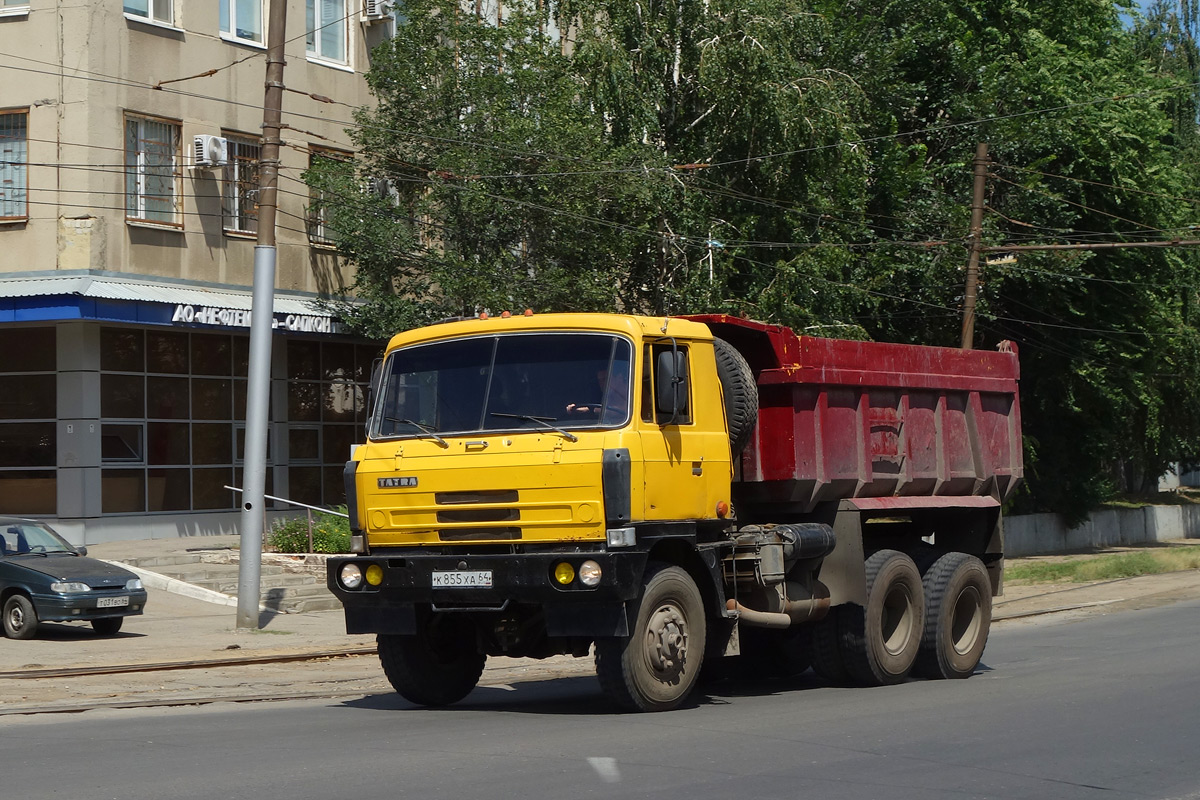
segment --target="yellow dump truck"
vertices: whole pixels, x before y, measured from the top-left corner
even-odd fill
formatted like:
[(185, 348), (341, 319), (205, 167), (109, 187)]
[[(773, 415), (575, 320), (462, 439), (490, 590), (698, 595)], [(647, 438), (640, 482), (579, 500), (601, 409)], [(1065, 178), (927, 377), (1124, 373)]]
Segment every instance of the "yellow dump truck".
[(673, 709), (689, 695), (705, 660), (736, 656), (794, 672), (810, 664), (830, 682), (878, 685), (903, 681), (910, 675), (965, 678), (975, 670), (987, 640), (992, 596), (1001, 589), (1003, 554), (1000, 506), (1022, 477), (1016, 348), (988, 352), (800, 337), (789, 329), (721, 315), (657, 318), (616, 314), (528, 314), (455, 320), (394, 336), (372, 380), (367, 437), (345, 469), (354, 555), (329, 559), (328, 586), (343, 602), (348, 633), (377, 633), (380, 659), (393, 688), (413, 703), (435, 706), (457, 702), (476, 686), (487, 656), (593, 655), (603, 689), (625, 708), (647, 711)]

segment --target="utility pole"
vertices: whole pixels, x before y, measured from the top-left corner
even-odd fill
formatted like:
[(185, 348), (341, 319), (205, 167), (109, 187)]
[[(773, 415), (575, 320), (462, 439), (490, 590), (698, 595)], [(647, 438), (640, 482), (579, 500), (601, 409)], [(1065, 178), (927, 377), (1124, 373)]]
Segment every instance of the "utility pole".
[(269, 414), (273, 306), (276, 260), (275, 228), (283, 85), (286, 0), (270, 0), (262, 146), (259, 167), (259, 199), (257, 237), (254, 258), (252, 310), (247, 392), (239, 567), (237, 628), (259, 628), (260, 574), (265, 504), (265, 479)]
[(986, 177), (986, 167), (988, 160), (988, 144), (982, 141), (977, 147), (974, 163), (974, 179), (972, 209), (970, 228), (970, 251), (967, 272), (960, 349), (973, 349), (973, 343), (979, 262), (982, 249), (982, 222)]

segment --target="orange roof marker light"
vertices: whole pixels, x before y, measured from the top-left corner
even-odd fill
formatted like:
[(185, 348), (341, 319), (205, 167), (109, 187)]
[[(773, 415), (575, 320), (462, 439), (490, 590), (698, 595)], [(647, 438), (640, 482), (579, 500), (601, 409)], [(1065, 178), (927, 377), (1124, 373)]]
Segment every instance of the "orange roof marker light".
[(506, 319), (511, 317), (512, 316), (511, 312), (506, 310), (501, 313), (501, 318)]
[(479, 317), (480, 320), (486, 320), (490, 317), (489, 316), (488, 312), (484, 311), (485, 312), (480, 312)]
[(533, 316), (534, 311), (530, 308), (526, 308), (524, 312), (524, 316), (529, 317), (529, 316)]

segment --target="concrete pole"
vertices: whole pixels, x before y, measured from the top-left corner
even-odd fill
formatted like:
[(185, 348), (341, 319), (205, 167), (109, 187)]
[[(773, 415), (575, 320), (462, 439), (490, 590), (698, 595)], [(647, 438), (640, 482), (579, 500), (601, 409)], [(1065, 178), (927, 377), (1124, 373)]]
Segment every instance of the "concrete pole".
[(254, 258), (252, 311), (247, 392), (245, 448), (244, 452), (237, 618), (238, 628), (259, 628), (261, 558), (265, 504), (265, 482), (268, 431), (276, 249), (275, 228), (283, 83), (286, 0), (270, 0), (262, 151), (260, 160), (258, 234)]
[(961, 338), (961, 349), (972, 349), (973, 345), (979, 262), (982, 249), (982, 219), (988, 157), (988, 144), (980, 142), (977, 147), (974, 163), (974, 179), (972, 209), (969, 237), (971, 241), (966, 283)]

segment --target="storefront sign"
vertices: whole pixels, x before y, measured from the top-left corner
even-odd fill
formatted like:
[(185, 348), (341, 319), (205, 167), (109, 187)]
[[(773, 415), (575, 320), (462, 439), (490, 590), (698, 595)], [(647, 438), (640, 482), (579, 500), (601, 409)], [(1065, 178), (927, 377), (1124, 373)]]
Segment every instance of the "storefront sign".
[[(247, 328), (251, 326), (252, 312), (248, 310), (178, 304), (170, 321), (174, 324), (199, 324)], [(276, 314), (272, 322), (272, 329), (282, 328), (288, 331), (314, 333), (341, 333), (343, 328), (342, 324), (333, 321), (331, 317), (314, 315)]]

